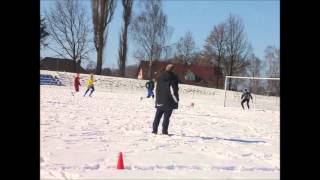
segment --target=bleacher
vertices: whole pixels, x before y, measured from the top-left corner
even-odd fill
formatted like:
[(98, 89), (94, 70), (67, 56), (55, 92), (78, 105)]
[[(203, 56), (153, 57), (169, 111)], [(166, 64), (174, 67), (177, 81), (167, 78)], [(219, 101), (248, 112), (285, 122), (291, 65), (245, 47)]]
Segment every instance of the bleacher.
[(54, 78), (52, 75), (44, 74), (40, 74), (40, 85), (61, 85), (61, 84), (58, 79)]

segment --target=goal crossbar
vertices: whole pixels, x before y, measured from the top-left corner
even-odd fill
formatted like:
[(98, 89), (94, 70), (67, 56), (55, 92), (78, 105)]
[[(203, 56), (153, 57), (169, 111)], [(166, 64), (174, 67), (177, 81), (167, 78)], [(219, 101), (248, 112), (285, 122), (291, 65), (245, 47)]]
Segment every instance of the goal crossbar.
[(270, 78), (256, 77), (247, 77), (233, 76), (225, 76), (226, 79), (229, 78), (246, 79), (257, 79), (272, 80), (280, 80), (280, 78)]
[(240, 79), (252, 79), (267, 80), (280, 80), (280, 78), (274, 78), (258, 77), (249, 77), (233, 76), (225, 76), (225, 81), (224, 88), (225, 94), (224, 103), (224, 107), (226, 107), (226, 100), (227, 84), (227, 80), (231, 78)]

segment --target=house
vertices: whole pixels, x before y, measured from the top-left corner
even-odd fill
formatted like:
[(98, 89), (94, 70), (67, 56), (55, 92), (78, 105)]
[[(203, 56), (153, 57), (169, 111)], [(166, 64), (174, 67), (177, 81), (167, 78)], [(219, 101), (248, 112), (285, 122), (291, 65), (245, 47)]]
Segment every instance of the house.
[[(73, 60), (69, 59), (64, 59), (48, 57), (46, 57), (40, 61), (40, 69), (43, 70), (59, 71), (64, 72), (75, 72), (75, 63)], [(78, 72), (81, 73), (87, 74), (90, 72), (87, 72), (83, 67), (82, 69), (81, 64), (78, 68)]]
[[(218, 82), (218, 88), (222, 88), (223, 87), (224, 79), (223, 75), (220, 73), (216, 67), (212, 65), (210, 66), (191, 64), (193, 65), (171, 63), (175, 65), (174, 71), (178, 76), (180, 83), (185, 84), (196, 85), (210, 87), (216, 87), (217, 89), (217, 80)], [(138, 67), (136, 76), (138, 79), (142, 79), (145, 80), (150, 79), (149, 76), (149, 61), (141, 61), (139, 67)], [(151, 68), (152, 69), (153, 77), (156, 77), (160, 72), (164, 71), (165, 67), (171, 62), (165, 61), (153, 61)]]

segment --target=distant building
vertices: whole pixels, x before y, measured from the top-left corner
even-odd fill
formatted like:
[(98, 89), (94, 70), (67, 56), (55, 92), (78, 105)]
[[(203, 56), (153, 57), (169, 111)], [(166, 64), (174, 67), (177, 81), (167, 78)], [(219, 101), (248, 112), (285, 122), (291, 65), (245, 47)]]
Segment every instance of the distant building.
[[(40, 69), (43, 70), (59, 71), (64, 72), (75, 72), (75, 63), (73, 60), (69, 59), (64, 59), (48, 57), (46, 57), (40, 61)], [(81, 73), (88, 74), (89, 72), (85, 70), (85, 69), (81, 67), (81, 64), (78, 68), (78, 72)]]
[[(171, 63), (175, 65), (174, 72), (178, 75), (180, 82), (181, 83), (186, 84), (203, 86), (210, 87), (216, 87), (217, 81), (218, 79), (219, 83), (219, 87), (217, 88), (222, 88), (224, 85), (224, 78), (223, 76), (218, 70), (215, 66), (195, 65), (179, 64)], [(138, 79), (142, 79), (145, 80), (150, 79), (149, 74), (149, 61), (141, 61), (139, 66), (137, 70), (136, 76)], [(153, 77), (157, 77), (157, 74), (161, 73), (170, 62), (160, 61), (153, 61), (152, 67), (152, 71), (154, 75)]]

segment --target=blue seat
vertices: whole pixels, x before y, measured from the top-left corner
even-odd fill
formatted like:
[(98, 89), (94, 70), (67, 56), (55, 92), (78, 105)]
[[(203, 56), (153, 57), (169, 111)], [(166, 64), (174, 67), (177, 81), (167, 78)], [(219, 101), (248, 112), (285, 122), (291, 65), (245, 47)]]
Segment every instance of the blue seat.
[(57, 81), (52, 75), (40, 74), (40, 85), (58, 85), (58, 82)]

